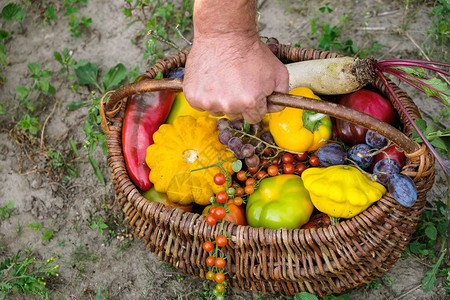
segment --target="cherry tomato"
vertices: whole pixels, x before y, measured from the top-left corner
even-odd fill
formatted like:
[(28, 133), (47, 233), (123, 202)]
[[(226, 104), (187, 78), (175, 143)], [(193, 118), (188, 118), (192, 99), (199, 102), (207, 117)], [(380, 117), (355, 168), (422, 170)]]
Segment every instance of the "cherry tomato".
[(281, 159), (283, 163), (287, 164), (288, 163), (292, 163), (294, 159), (293, 155), (289, 153), (285, 153), (282, 157)]
[(215, 260), (215, 263), (214, 263), (217, 268), (221, 269), (225, 267), (226, 263), (226, 262), (223, 258), (219, 257)]
[(243, 201), (244, 200), (240, 197), (235, 197), (233, 200), (233, 204), (234, 204), (238, 206), (242, 205)]
[(210, 225), (212, 226), (216, 224), (217, 223), (217, 219), (214, 215), (210, 214), (208, 214), (206, 218), (206, 222)]
[(222, 173), (216, 173), (218, 174), (214, 175), (214, 181), (216, 185), (222, 185), (226, 182), (226, 178), (224, 174)]
[(255, 167), (249, 167), (247, 168), (248, 170), (251, 174), (255, 174), (259, 169), (259, 167), (257, 166)]
[(267, 173), (268, 172), (262, 171), (261, 171), (257, 173), (257, 179), (259, 180), (263, 178)]
[(226, 211), (224, 207), (217, 207), (215, 211), (214, 212), (214, 216), (219, 220), (223, 219), (226, 215)]
[(206, 260), (206, 264), (209, 266), (214, 266), (216, 261), (216, 258), (212, 256), (208, 256)]
[(240, 196), (244, 195), (244, 188), (240, 187), (236, 188), (236, 190), (235, 195), (239, 197)]
[(272, 163), (275, 165), (278, 165), (280, 160), (280, 158), (278, 157), (276, 157), (272, 159)]
[(251, 177), (247, 179), (245, 183), (247, 187), (248, 186), (251, 186), (255, 184), (256, 182), (257, 181), (253, 178)]
[(254, 187), (251, 185), (247, 185), (244, 189), (245, 193), (251, 195), (249, 194), (253, 194), (254, 190)]
[(214, 277), (214, 279), (217, 283), (221, 283), (223, 282), (225, 278), (224, 274), (223, 274), (219, 272), (217, 272)]
[(260, 160), (260, 164), (261, 166), (266, 167), (269, 161), (267, 158), (264, 158)]
[(222, 247), (226, 245), (227, 243), (227, 239), (224, 235), (220, 235), (216, 237), (216, 242), (217, 246)]
[(304, 164), (298, 164), (296, 167), (296, 171), (300, 176), (303, 172), (303, 171), (307, 169), (306, 165)]
[(272, 165), (268, 167), (267, 172), (270, 176), (274, 176), (278, 175), (279, 167), (276, 165)]
[(203, 243), (203, 250), (206, 250), (204, 251), (209, 252), (213, 250), (214, 249), (214, 245), (213, 242), (209, 241), (207, 241)]
[(318, 166), (319, 164), (319, 160), (317, 156), (315, 155), (314, 155), (310, 157), (309, 162), (311, 166)]
[(225, 286), (221, 283), (220, 283), (216, 285), (215, 288), (219, 293), (221, 293), (225, 290)]
[(215, 211), (217, 208), (217, 206), (212, 206), (211, 208), (210, 206), (209, 213), (210, 214), (214, 216), (215, 215)]
[(215, 273), (212, 271), (208, 271), (206, 274), (206, 279), (209, 280), (213, 281), (215, 278)]
[(293, 174), (295, 171), (295, 166), (291, 163), (286, 163), (283, 167), (283, 173), (286, 174)]
[(269, 156), (271, 154), (271, 150), (268, 148), (264, 150), (263, 155), (265, 156)]
[(221, 203), (225, 203), (228, 199), (228, 194), (224, 191), (220, 191), (220, 192), (216, 194), (216, 198), (217, 202)]
[(296, 154), (295, 159), (300, 162), (302, 162), (306, 160), (308, 155), (308, 153), (306, 152), (301, 153), (303, 154)]
[(245, 181), (247, 179), (247, 175), (245, 171), (242, 170), (238, 172), (237, 175), (237, 179), (241, 181)]

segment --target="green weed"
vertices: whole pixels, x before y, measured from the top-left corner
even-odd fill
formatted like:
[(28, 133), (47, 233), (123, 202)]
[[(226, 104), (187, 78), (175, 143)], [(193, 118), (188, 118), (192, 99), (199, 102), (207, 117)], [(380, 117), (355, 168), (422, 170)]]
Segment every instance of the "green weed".
[(55, 259), (51, 258), (45, 261), (37, 261), (35, 257), (32, 257), (32, 252), (27, 252), (23, 255), (20, 249), (15, 256), (7, 257), (0, 263), (0, 294), (1, 298), (6, 297), (14, 293), (22, 293), (26, 295), (30, 294), (39, 295), (43, 299), (49, 299), (49, 292), (46, 286), (46, 280), (50, 279), (53, 276), (60, 276), (56, 271), (59, 265), (52, 265)]
[(108, 225), (104, 223), (102, 219), (100, 217), (96, 217), (96, 219), (95, 220), (89, 219), (90, 227), (92, 229), (98, 229), (100, 235), (103, 235), (104, 230), (108, 228)]
[[(184, 0), (180, 6), (175, 6), (173, 3), (159, 0), (125, 0), (123, 12), (126, 17), (134, 19), (130, 25), (138, 21), (142, 23), (145, 27), (137, 33), (137, 39), (143, 38), (151, 32), (155, 34), (145, 41), (145, 51), (142, 58), (152, 64), (163, 56), (163, 51), (157, 47), (159, 39), (169, 41), (175, 36), (177, 29), (184, 34), (190, 30), (192, 23), (192, 10), (194, 1), (190, 0)], [(155, 35), (161, 38), (155, 37)]]
[(9, 218), (14, 207), (14, 201), (10, 200), (6, 205), (0, 207), (0, 220)]
[(63, 5), (66, 9), (66, 15), (70, 17), (68, 25), (69, 25), (68, 31), (70, 31), (72, 37), (80, 38), (82, 33), (83, 28), (88, 29), (91, 23), (92, 23), (92, 19), (84, 16), (80, 17), (74, 16), (78, 11), (78, 6), (82, 3), (87, 3), (87, 0), (64, 0)]
[(27, 133), (28, 131), (29, 135), (29, 138), (32, 139), (37, 133), (41, 128), (41, 126), (37, 118), (31, 117), (29, 117), (31, 116), (27, 114), (17, 123), (16, 127), (20, 128), (23, 132)]
[(48, 157), (50, 158), (52, 163), (53, 169), (59, 169), (63, 170), (64, 173), (68, 174), (68, 176), (64, 176), (64, 180), (67, 184), (71, 182), (71, 177), (74, 178), (78, 177), (78, 172), (76, 168), (69, 162), (67, 158), (62, 156), (59, 152), (52, 148), (48, 148), (47, 153)]
[(48, 228), (44, 227), (41, 223), (37, 222), (34, 222), (30, 224), (26, 227), (35, 231), (42, 231), (43, 229), (42, 240), (46, 241), (51, 239), (53, 237), (54, 233), (54, 231)]
[[(433, 264), (426, 274), (422, 281), (422, 287), (425, 292), (429, 291), (433, 288), (440, 273), (440, 269), (447, 251), (448, 210), (447, 209), (447, 204), (436, 200), (434, 208), (429, 208), (425, 210), (413, 236), (412, 241), (408, 244), (406, 254), (413, 254), (425, 256), (433, 261)], [(447, 202), (448, 200), (448, 190), (447, 192)]]

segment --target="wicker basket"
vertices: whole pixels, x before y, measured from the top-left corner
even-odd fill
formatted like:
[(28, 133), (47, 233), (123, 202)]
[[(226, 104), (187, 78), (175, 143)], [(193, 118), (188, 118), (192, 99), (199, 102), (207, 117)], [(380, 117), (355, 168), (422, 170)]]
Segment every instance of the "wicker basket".
[[(371, 85), (392, 102), (399, 114), (404, 134), (394, 135), (393, 128), (384, 123), (352, 110), (342, 113), (342, 107), (323, 101), (323, 105), (301, 101), (294, 96), (278, 94), (268, 97), (273, 103), (317, 111), (359, 124), (384, 134), (407, 152), (407, 164), (401, 171), (414, 179), (418, 192), (418, 200), (413, 207), (407, 208), (400, 205), (388, 194), (358, 216), (323, 229), (298, 230), (254, 228), (225, 222), (224, 230), (230, 239), (224, 251), (227, 258), (226, 279), (230, 286), (237, 289), (291, 295), (304, 291), (321, 296), (331, 293), (337, 293), (366, 284), (379, 277), (394, 265), (410, 240), (426, 203), (426, 194), (434, 182), (434, 159), (425, 146), (414, 143), (409, 139), (413, 130), (407, 120), (390, 97), (381, 81), (375, 80)], [(171, 69), (184, 65), (188, 51), (184, 51), (163, 59), (141, 76), (141, 81), (128, 85), (113, 93), (106, 103), (101, 103), (103, 126), (107, 136), (108, 159), (117, 200), (126, 217), (128, 224), (138, 238), (143, 240), (148, 248), (164, 261), (189, 274), (204, 278), (208, 269), (206, 262), (207, 253), (202, 249), (202, 243), (218, 235), (220, 225), (210, 226), (205, 221), (205, 217), (194, 213), (187, 213), (143, 198), (128, 176), (122, 151), (122, 124), (127, 97), (134, 94), (157, 90), (181, 90), (181, 80), (152, 80), (160, 70), (166, 75)], [(276, 54), (284, 63), (296, 61), (336, 57), (340, 55), (328, 52), (279, 45)], [(418, 109), (404, 91), (391, 84), (395, 92), (414, 119), (420, 117)]]

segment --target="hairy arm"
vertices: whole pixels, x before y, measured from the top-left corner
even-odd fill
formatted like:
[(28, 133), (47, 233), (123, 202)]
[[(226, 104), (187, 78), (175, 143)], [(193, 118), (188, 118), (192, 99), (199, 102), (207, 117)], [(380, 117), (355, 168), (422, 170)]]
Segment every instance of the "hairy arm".
[(268, 111), (280, 110), (276, 107), (268, 107), (266, 97), (275, 91), (284, 93), (288, 91), (288, 74), (286, 68), (272, 53), (260, 39), (256, 29), (256, 0), (235, 0), (231, 1), (215, 0), (196, 0), (194, 6), (194, 42), (186, 63), (184, 90), (186, 98), (194, 108), (208, 111), (214, 115), (226, 115), (233, 119), (244, 118), (251, 123), (255, 123), (261, 120)]

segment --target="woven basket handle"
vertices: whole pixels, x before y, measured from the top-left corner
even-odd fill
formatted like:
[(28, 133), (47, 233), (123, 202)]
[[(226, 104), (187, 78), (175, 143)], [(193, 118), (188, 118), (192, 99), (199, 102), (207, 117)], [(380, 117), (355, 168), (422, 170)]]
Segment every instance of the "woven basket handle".
[[(419, 149), (418, 145), (411, 140), (404, 134), (394, 127), (369, 115), (344, 106), (339, 104), (304, 97), (278, 93), (274, 93), (268, 97), (268, 101), (273, 104), (282, 106), (302, 109), (321, 113), (349, 122), (359, 125), (376, 132), (380, 134), (388, 139), (408, 153), (413, 153)], [(135, 94), (156, 91), (170, 90), (178, 92), (182, 90), (182, 79), (146, 79), (125, 86), (114, 92), (105, 103), (106, 114), (109, 115), (113, 112), (117, 111), (117, 107), (121, 100)]]

